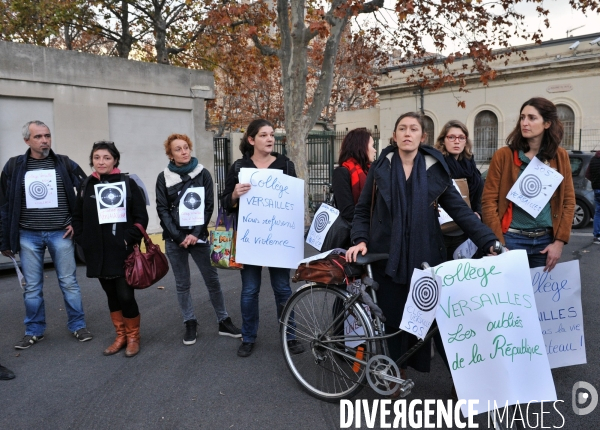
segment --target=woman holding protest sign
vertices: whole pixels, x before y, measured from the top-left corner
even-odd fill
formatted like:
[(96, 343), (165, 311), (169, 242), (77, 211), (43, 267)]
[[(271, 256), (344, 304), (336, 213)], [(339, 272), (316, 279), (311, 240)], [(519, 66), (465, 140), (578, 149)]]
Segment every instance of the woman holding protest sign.
[(90, 156), (90, 165), (94, 171), (82, 184), (77, 197), (72, 223), (75, 234), (74, 239), (82, 248), (86, 260), (87, 276), (98, 279), (107, 296), (111, 319), (117, 334), (115, 341), (104, 351), (104, 355), (113, 355), (126, 346), (125, 356), (130, 357), (137, 355), (140, 348), (140, 315), (133, 288), (126, 283), (125, 276), (124, 261), (133, 251), (133, 246), (141, 241), (142, 233), (134, 224), (139, 223), (146, 229), (148, 222), (148, 217), (144, 195), (134, 180), (119, 171), (120, 154), (113, 142), (102, 141), (94, 143)]
[[(238, 176), (241, 168), (271, 169), (282, 170), (285, 175), (296, 177), (294, 165), (286, 156), (274, 152), (274, 145), (275, 141), (273, 125), (265, 119), (255, 119), (249, 125), (240, 144), (240, 148), (243, 158), (236, 160), (231, 166), (227, 175), (225, 189), (223, 193), (223, 206), (229, 212), (234, 212), (238, 215), (239, 204), (240, 198), (251, 189), (251, 183), (240, 183)], [(242, 327), (242, 344), (239, 348), (237, 354), (241, 357), (247, 357), (252, 354), (257, 335), (259, 322), (259, 296), (261, 281), (262, 266), (244, 264), (241, 274), (242, 281), (241, 308), (243, 322)], [(283, 305), (291, 295), (290, 278), (289, 269), (284, 268), (268, 267), (279, 319)], [(301, 353), (305, 349), (295, 340), (288, 340), (288, 344), (292, 353)], [(265, 267), (269, 261), (269, 256), (265, 255)]]
[[(378, 302), (386, 318), (385, 326), (387, 334), (397, 332), (408, 295), (413, 270), (420, 267), (423, 262), (429, 263), (432, 267), (446, 261), (446, 253), (438, 217), (437, 202), (447, 209), (448, 213), (478, 246), (492, 254), (496, 238), (491, 230), (483, 225), (461, 197), (452, 184), (450, 172), (441, 153), (430, 147), (421, 145), (426, 139), (422, 114), (411, 112), (400, 115), (394, 126), (393, 143), (382, 151), (379, 158), (370, 168), (364, 188), (356, 207), (351, 237), (354, 244), (346, 254), (348, 261), (355, 261), (358, 254), (377, 253), (389, 253), (389, 260), (372, 263), (374, 279), (379, 283)], [(390, 357), (395, 360), (416, 343), (418, 338), (408, 333), (404, 332), (389, 339)], [(406, 362), (401, 364), (402, 369), (408, 365), (420, 371), (429, 372), (431, 358), (429, 345), (425, 345)], [(443, 349), (438, 348), (444, 359)]]
[(225, 308), (224, 298), (216, 268), (210, 264), (210, 247), (207, 242), (208, 234), (207, 227), (213, 212), (214, 203), (213, 182), (210, 174), (197, 159), (191, 155), (193, 146), (192, 142), (188, 136), (183, 134), (171, 134), (164, 143), (165, 152), (170, 161), (167, 167), (158, 176), (156, 186), (156, 203), (167, 254), (175, 277), (178, 301), (186, 328), (183, 339), (184, 346), (196, 343), (198, 323), (194, 311), (190, 289), (191, 285), (189, 261), (190, 255), (200, 271), (208, 291), (211, 302), (216, 314), (220, 334), (237, 338), (241, 337), (241, 332), (233, 323)]
[[(444, 125), (434, 145), (443, 155), (450, 172), (451, 178), (455, 180), (466, 180), (466, 185), (465, 190), (468, 195), (470, 206), (477, 216), (481, 219), (481, 200), (484, 184), (479, 171), (476, 166), (472, 151), (472, 145), (467, 127), (461, 122), (457, 120), (451, 120)], [(442, 228), (444, 235), (444, 243), (446, 248), (448, 260), (452, 260), (454, 252), (456, 248), (468, 239), (467, 235), (453, 223), (446, 229)]]
[[(560, 147), (564, 132), (562, 123), (558, 118), (556, 106), (548, 100), (540, 97), (535, 97), (525, 102), (521, 107), (518, 123), (506, 140), (507, 146), (500, 149), (495, 153), (491, 161), (482, 197), (482, 208), (483, 220), (509, 249), (522, 249), (527, 251), (530, 267), (545, 267), (544, 271), (550, 271), (554, 268), (561, 256), (564, 244), (569, 241), (575, 205), (575, 198), (569, 157), (566, 151)], [(527, 173), (522, 177), (520, 189), (526, 197), (535, 198), (547, 194), (545, 201), (539, 214), (534, 217), (522, 207), (508, 200), (509, 191), (527, 169)], [(560, 174), (564, 178), (551, 194), (542, 192), (549, 184), (545, 177), (539, 178), (535, 166), (536, 162), (541, 162)]]

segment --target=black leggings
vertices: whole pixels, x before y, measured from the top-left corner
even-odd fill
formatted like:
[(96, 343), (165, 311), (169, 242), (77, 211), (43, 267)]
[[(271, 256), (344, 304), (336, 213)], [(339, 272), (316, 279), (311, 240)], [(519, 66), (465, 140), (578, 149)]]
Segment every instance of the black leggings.
[(103, 289), (106, 293), (110, 312), (122, 311), (124, 318), (136, 318), (139, 314), (139, 309), (134, 294), (134, 289), (127, 284), (124, 277), (118, 277), (120, 278), (106, 279), (100, 278), (99, 280)]

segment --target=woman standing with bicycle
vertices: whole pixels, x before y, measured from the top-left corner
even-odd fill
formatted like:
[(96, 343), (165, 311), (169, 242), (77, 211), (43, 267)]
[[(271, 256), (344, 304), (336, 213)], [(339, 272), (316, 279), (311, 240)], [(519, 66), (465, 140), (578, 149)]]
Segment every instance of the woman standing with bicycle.
[[(500, 149), (495, 153), (491, 161), (484, 189), (482, 202), (483, 220), (510, 250), (520, 249), (526, 250), (530, 267), (545, 267), (544, 271), (550, 271), (554, 268), (561, 256), (563, 247), (569, 241), (575, 205), (575, 197), (569, 155), (560, 145), (563, 137), (563, 126), (558, 118), (556, 106), (547, 99), (536, 97), (525, 102), (521, 107), (519, 120), (515, 128), (507, 138), (507, 146)], [(535, 218), (515, 204), (507, 200), (507, 194), (534, 157), (558, 171), (564, 178), (540, 213)]]
[[(447, 260), (443, 238), (438, 220), (437, 202), (441, 204), (475, 244), (492, 254), (496, 238), (492, 231), (481, 222), (463, 200), (452, 184), (450, 172), (441, 153), (433, 148), (421, 145), (427, 139), (421, 114), (410, 112), (399, 117), (395, 124), (393, 135), (394, 144), (384, 149), (377, 160), (370, 168), (364, 188), (356, 207), (351, 237), (356, 245), (350, 248), (346, 255), (349, 262), (355, 261), (358, 254), (377, 253), (388, 253), (390, 259), (372, 264), (375, 281), (379, 282), (378, 302), (386, 318), (386, 333), (397, 333), (409, 290), (413, 270), (420, 267), (424, 261), (433, 267)], [(419, 340), (409, 333), (404, 332), (388, 340), (391, 358), (396, 360)], [(425, 345), (407, 362), (401, 364), (402, 369), (408, 365), (422, 372), (428, 372), (430, 368), (430, 345)]]
[[(238, 176), (240, 168), (275, 169), (282, 170), (285, 175), (296, 177), (294, 165), (287, 157), (273, 151), (275, 142), (273, 125), (265, 119), (256, 119), (249, 124), (240, 144), (240, 149), (244, 158), (235, 161), (230, 168), (227, 175), (225, 189), (223, 193), (223, 207), (229, 212), (235, 212), (237, 218), (240, 198), (250, 190), (252, 184), (239, 182)], [(242, 342), (237, 353), (239, 357), (247, 357), (252, 354), (257, 335), (259, 323), (259, 295), (261, 283), (262, 266), (244, 264), (244, 268), (240, 271), (242, 280), (241, 304), (242, 322)], [(284, 268), (268, 267), (276, 305), (278, 320), (281, 314), (282, 307), (291, 295), (290, 278), (289, 269)], [(288, 346), (293, 353), (297, 354), (303, 352), (304, 348), (295, 340), (288, 340)]]
[[(444, 125), (434, 145), (443, 154), (452, 179), (466, 179), (468, 187), (470, 206), (477, 216), (481, 219), (481, 202), (484, 183), (480, 173), (476, 166), (472, 151), (472, 145), (467, 127), (461, 122), (457, 120), (451, 120)], [(447, 260), (452, 260), (454, 252), (458, 246), (467, 240), (467, 235), (459, 229), (454, 231), (444, 234), (444, 243), (446, 247), (447, 255)]]
[[(140, 315), (133, 288), (126, 282), (124, 264), (125, 260), (133, 251), (133, 246), (141, 241), (142, 233), (134, 224), (139, 224), (146, 228), (148, 223), (148, 217), (145, 199), (142, 192), (134, 180), (119, 171), (120, 154), (113, 142), (102, 141), (94, 143), (90, 156), (90, 165), (95, 172), (83, 182), (77, 197), (73, 218), (74, 239), (82, 247), (86, 261), (87, 277), (98, 279), (107, 296), (110, 314), (117, 336), (112, 344), (104, 350), (103, 355), (113, 355), (126, 346), (125, 356), (130, 357), (137, 355), (140, 349)], [(98, 197), (108, 204), (120, 199), (126, 204), (126, 218), (119, 222), (101, 223), (99, 210)], [(94, 186), (103, 184), (115, 184), (115, 187), (107, 187), (102, 190)]]

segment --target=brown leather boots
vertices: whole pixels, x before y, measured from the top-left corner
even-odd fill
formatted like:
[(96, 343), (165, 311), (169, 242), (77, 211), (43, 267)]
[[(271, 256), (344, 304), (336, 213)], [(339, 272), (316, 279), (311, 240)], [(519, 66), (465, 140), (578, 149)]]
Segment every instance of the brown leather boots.
[(140, 347), (140, 316), (138, 313), (138, 316), (134, 318), (123, 318), (125, 325), (127, 340), (127, 345), (125, 355), (127, 357), (132, 357), (138, 354)]
[(112, 355), (116, 353), (126, 346), (127, 342), (125, 325), (123, 316), (121, 311), (110, 312), (111, 319), (115, 328), (117, 336), (114, 341), (112, 345), (105, 349), (103, 353), (105, 356)]
[(107, 356), (115, 354), (126, 346), (125, 357), (132, 357), (137, 355), (140, 349), (140, 336), (139, 332), (140, 326), (140, 315), (134, 318), (124, 318), (121, 311), (114, 312), (111, 312), (111, 318), (117, 334), (114, 343), (104, 350), (103, 354)]

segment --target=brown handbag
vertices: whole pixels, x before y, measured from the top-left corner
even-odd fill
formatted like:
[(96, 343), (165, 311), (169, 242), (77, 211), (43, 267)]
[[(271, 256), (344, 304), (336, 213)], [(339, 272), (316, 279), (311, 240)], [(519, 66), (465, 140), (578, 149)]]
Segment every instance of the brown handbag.
[(305, 281), (309, 281), (327, 284), (348, 284), (357, 277), (362, 276), (362, 267), (347, 263), (346, 258), (338, 254), (330, 254), (324, 258), (300, 264), (292, 278), (292, 282)]
[[(470, 201), (469, 190), (467, 180), (466, 178), (462, 178), (458, 179), (454, 179), (460, 191), (461, 196), (467, 205), (471, 208)], [(457, 231), (461, 228), (453, 221), (451, 221), (441, 225), (442, 234), (446, 234)]]
[(127, 284), (136, 289), (143, 289), (148, 287), (160, 280), (168, 273), (169, 268), (167, 259), (158, 245), (153, 244), (150, 238), (141, 224), (136, 223), (135, 226), (143, 233), (146, 249), (146, 253), (142, 253), (139, 248), (139, 245), (135, 244), (133, 252), (129, 255), (125, 261), (125, 276)]

